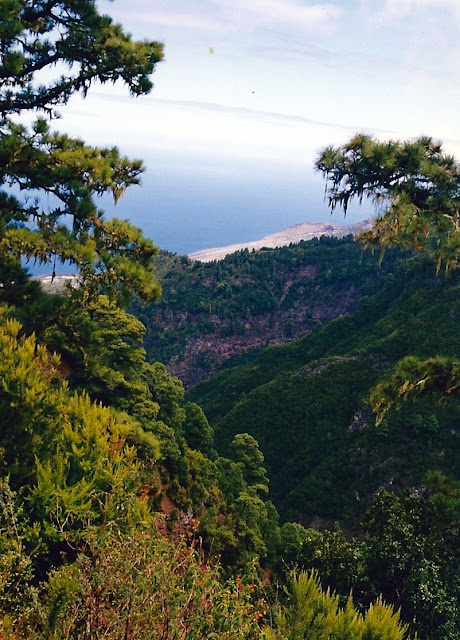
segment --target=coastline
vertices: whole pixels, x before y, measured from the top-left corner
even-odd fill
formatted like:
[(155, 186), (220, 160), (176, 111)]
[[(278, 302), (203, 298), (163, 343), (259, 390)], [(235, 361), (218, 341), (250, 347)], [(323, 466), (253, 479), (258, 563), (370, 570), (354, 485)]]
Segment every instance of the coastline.
[(348, 225), (339, 225), (332, 223), (321, 222), (309, 223), (298, 223), (285, 229), (265, 237), (259, 240), (206, 249), (187, 254), (189, 258), (196, 261), (207, 262), (223, 259), (225, 256), (240, 250), (247, 249), (250, 251), (265, 248), (273, 248), (286, 246), (292, 243), (297, 243), (326, 235), (333, 237), (340, 238), (352, 234), (354, 235), (360, 232), (371, 228), (373, 222), (371, 218), (360, 222)]

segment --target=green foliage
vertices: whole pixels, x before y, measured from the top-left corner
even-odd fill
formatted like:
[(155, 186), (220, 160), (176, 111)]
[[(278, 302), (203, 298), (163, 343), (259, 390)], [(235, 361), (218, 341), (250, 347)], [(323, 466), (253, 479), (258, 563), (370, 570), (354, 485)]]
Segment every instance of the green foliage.
[(239, 495), (234, 504), (234, 510), (236, 518), (236, 531), (237, 547), (240, 552), (243, 564), (248, 562), (255, 557), (266, 556), (267, 550), (263, 535), (263, 525), (267, 519), (268, 514), (264, 503), (261, 498), (256, 495), (243, 491)]
[(233, 458), (241, 468), (244, 480), (252, 492), (263, 495), (268, 493), (268, 480), (265, 469), (263, 466), (264, 458), (255, 439), (247, 433), (242, 434), (237, 434), (234, 438), (230, 446), (230, 452)]
[[(115, 148), (94, 148), (77, 139), (52, 131), (44, 118), (38, 118), (30, 128), (11, 119), (11, 115), (32, 111), (45, 111), (52, 119), (55, 106), (66, 104), (73, 93), (81, 92), (85, 95), (93, 83), (123, 81), (134, 96), (146, 93), (153, 87), (148, 77), (162, 57), (162, 46), (155, 42), (134, 42), (107, 16), (99, 15), (93, 1), (63, 2), (12, 0), (1, 6), (0, 50), (1, 54), (0, 77), (0, 184), (8, 187), (0, 192), (0, 256), (7, 272), (19, 267), (21, 257), (52, 265), (54, 271), (57, 262), (70, 262), (79, 272), (87, 293), (99, 293), (102, 289), (124, 298), (135, 289), (144, 299), (153, 299), (159, 295), (159, 287), (153, 278), (152, 256), (157, 252), (155, 246), (128, 222), (115, 219), (106, 222), (94, 202), (95, 197), (107, 192), (117, 201), (128, 186), (139, 183), (139, 176), (143, 169), (140, 161), (129, 161)], [(63, 65), (67, 73), (58, 78), (53, 70), (57, 64)], [(9, 186), (26, 193), (24, 198), (11, 194)]]
[[(460, 245), (458, 202), (460, 194), (460, 179), (459, 166), (453, 157), (444, 153), (441, 144), (426, 136), (413, 141), (394, 141), (380, 142), (360, 133), (340, 148), (328, 147), (321, 152), (315, 166), (325, 176), (329, 205), (333, 211), (337, 205), (346, 211), (351, 199), (356, 198), (361, 202), (364, 197), (370, 198), (380, 211), (371, 230), (362, 234), (361, 238), (367, 246), (380, 246), (383, 252), (388, 244), (425, 252), (436, 262), (438, 273), (443, 263), (447, 272), (459, 267)], [(398, 363), (389, 379), (380, 383), (370, 397), (379, 424), (393, 403), (408, 397), (415, 398), (434, 391), (441, 392), (443, 400), (459, 390), (459, 369), (458, 354), (446, 354), (441, 357), (436, 349), (429, 358), (421, 359), (409, 354)]]
[(259, 620), (264, 616), (265, 606), (257, 591), (257, 583), (244, 583), (238, 579), (223, 581), (218, 567), (203, 564), (197, 551), (180, 543), (173, 545), (160, 538), (152, 527), (135, 527), (123, 535), (109, 527), (97, 533), (88, 532), (86, 553), (78, 553), (76, 561), (51, 572), (46, 582), (41, 585), (35, 611), (25, 611), (6, 617), (3, 609), (0, 621), (0, 632), (11, 632), (5, 637), (50, 638), (54, 639), (91, 637), (157, 639), (225, 638), (229, 640), (249, 640), (259, 637)]
[(196, 404), (191, 402), (187, 402), (184, 407), (185, 411), (184, 433), (188, 446), (193, 449), (201, 451), (207, 456), (212, 458), (216, 457), (216, 453), (214, 449), (214, 435), (213, 430), (208, 421), (202, 409)]
[[(220, 452), (228, 452), (233, 436), (244, 428), (259, 441), (268, 471), (273, 498), (283, 518), (293, 517), (307, 523), (317, 514), (325, 518), (345, 517), (354, 528), (380, 486), (399, 492), (406, 486), (423, 495), (428, 489), (422, 478), (428, 468), (458, 473), (458, 440), (455, 426), (460, 418), (458, 402), (452, 389), (450, 404), (439, 403), (445, 390), (455, 386), (453, 375), (460, 350), (458, 335), (458, 275), (433, 277), (431, 264), (419, 258), (405, 264), (376, 298), (365, 299), (355, 315), (333, 321), (293, 343), (264, 349), (244, 364), (227, 369), (194, 389), (188, 396), (203, 405), (213, 423)], [(382, 593), (385, 599), (401, 609), (402, 618), (421, 639), (453, 640), (459, 636), (456, 628), (458, 591), (458, 506), (455, 489), (439, 472), (430, 475), (437, 492), (431, 499), (394, 497), (382, 507), (378, 498), (365, 520), (369, 539), (352, 539), (339, 528), (319, 533), (290, 522), (282, 526), (279, 535), (278, 571), (286, 561), (308, 569), (316, 568), (324, 586), (338, 591), (342, 607), (352, 589), (361, 611)], [(416, 383), (428, 369), (437, 374), (407, 394), (418, 401), (390, 408), (377, 429), (367, 402), (372, 389), (392, 391), (383, 384), (391, 378), (394, 366), (401, 361), (407, 368), (401, 371), (400, 386), (406, 382), (410, 369)], [(378, 512), (379, 525), (367, 525)], [(375, 638), (380, 632), (376, 619)], [(444, 370), (445, 384), (438, 374)]]
[[(319, 532), (312, 529), (305, 530), (297, 533), (296, 547), (291, 537), (291, 564), (311, 569), (315, 569), (322, 583), (345, 598), (351, 593), (356, 601), (360, 603), (369, 603), (376, 594), (370, 585), (367, 575), (367, 548), (365, 543), (356, 539), (347, 537), (336, 522), (334, 529)], [(286, 523), (283, 528), (289, 527), (290, 523)], [(393, 598), (389, 598), (388, 602), (393, 602)]]
[(0, 442), (0, 461), (3, 474), (10, 474), (15, 488), (28, 483), (34, 472), (34, 456), (47, 456), (53, 450), (55, 441), (62, 426), (65, 385), (60, 384), (56, 368), (58, 360), (55, 356), (50, 356), (44, 347), (37, 345), (34, 336), (24, 337), (19, 335), (20, 325), (18, 321), (8, 317), (8, 310), (0, 306), (0, 409), (2, 417), (2, 430)]
[[(8, 316), (9, 311), (2, 308), (2, 321), (0, 329), (0, 350), (2, 366), (2, 383), (0, 395), (5, 425), (1, 435), (2, 461), (12, 476), (12, 481), (27, 497), (27, 504), (18, 501), (3, 478), (1, 490), (0, 564), (1, 568), (0, 601), (3, 615), (2, 624), (5, 634), (15, 623), (22, 625), (24, 617), (35, 616), (37, 600), (33, 585), (37, 568), (43, 573), (44, 565), (60, 564), (67, 553), (71, 553), (92, 525), (103, 526), (112, 521), (122, 528), (129, 522), (150, 518), (145, 502), (139, 499), (142, 487), (134, 447), (127, 445), (127, 437), (134, 428), (132, 419), (117, 419), (108, 409), (90, 402), (87, 396), (69, 394), (57, 371), (58, 358), (49, 356), (43, 347), (37, 345), (33, 335), (27, 338), (20, 335), (20, 324)], [(157, 445), (149, 451), (158, 454)], [(28, 552), (35, 547), (33, 559)]]
[[(108, 16), (98, 14), (94, 1), (59, 2), (16, 0), (2, 3), (0, 41), (2, 57), (0, 107), (0, 113), (19, 113), (24, 110), (37, 109), (51, 110), (55, 105), (64, 104), (74, 92), (82, 91), (84, 95), (94, 82), (114, 82), (122, 80), (133, 94), (137, 95), (149, 92), (152, 87), (149, 77), (155, 65), (162, 57), (162, 46), (155, 42), (132, 42), (129, 36), (124, 33), (120, 25), (114, 24)], [(40, 84), (44, 80), (36, 78), (39, 70), (53, 67), (60, 61), (70, 68), (68, 75), (49, 79), (47, 84)]]
[(11, 490), (8, 478), (1, 478), (0, 483), (0, 611), (3, 617), (0, 629), (9, 631), (14, 622), (34, 614), (37, 608), (38, 594), (32, 583), (34, 573), (33, 566), (33, 559), (27, 551), (28, 541), (32, 536), (25, 526), (25, 517), (24, 510), (18, 502), (16, 493)]
[[(214, 451), (211, 429), (199, 407), (191, 403), (183, 408), (183, 386), (168, 374), (163, 365), (146, 365), (140, 345), (127, 343), (128, 328), (140, 325), (103, 297), (99, 307), (86, 306), (88, 343), (82, 338), (72, 343), (68, 333), (62, 350), (84, 346), (87, 356), (70, 380), (93, 371), (93, 383), (87, 386), (94, 396), (107, 392), (121, 370), (126, 390), (130, 385), (139, 391), (127, 404), (114, 400), (110, 408), (92, 400), (85, 391), (70, 391), (59, 373), (59, 357), (50, 355), (32, 336), (24, 337), (11, 309), (2, 308), (0, 328), (0, 357), (2, 373), (0, 400), (6, 422), (0, 438), (4, 468), (11, 471), (12, 486), (20, 488), (21, 497), (15, 495), (3, 479), (0, 494), (0, 629), (8, 637), (79, 637), (88, 623), (97, 635), (101, 629), (116, 634), (124, 620), (146, 637), (158, 637), (159, 628), (165, 637), (205, 637), (253, 638), (266, 605), (248, 602), (249, 591), (242, 583), (222, 584), (217, 570), (203, 566), (197, 555), (180, 544), (173, 547), (159, 540), (146, 556), (146, 538), (152, 537), (153, 510), (162, 481), (176, 502), (178, 513), (195, 516), (189, 524), (190, 537), (196, 528), (210, 553), (218, 554), (248, 575), (257, 559), (276, 547), (277, 515), (272, 505), (260, 499), (260, 480), (267, 481), (256, 442), (249, 436), (241, 442), (235, 454), (248, 462), (248, 482), (243, 462), (211, 461), (200, 449)], [(239, 479), (235, 495), (227, 491), (220, 472), (227, 464), (234, 467)], [(151, 527), (133, 538), (133, 526)], [(183, 433), (189, 436), (196, 448), (188, 448)], [(83, 315), (72, 326), (85, 327)], [(117, 403), (129, 408), (129, 413), (117, 410)], [(172, 589), (171, 576), (177, 575), (177, 584)], [(113, 615), (113, 627), (106, 621)], [(164, 592), (157, 591), (162, 580)], [(91, 358), (99, 351), (101, 359)], [(124, 579), (129, 574), (136, 582)], [(98, 546), (105, 539), (107, 547)], [(132, 571), (139, 564), (139, 574)]]
[[(46, 334), (72, 364), (69, 382), (77, 391), (70, 392), (58, 369), (61, 365), (57, 356), (52, 356), (31, 337), (20, 336), (20, 323), (8, 316), (12, 311), (4, 310), (5, 321), (0, 325), (0, 355), (3, 378), (0, 400), (7, 421), (0, 442), (4, 467), (10, 471), (12, 487), (21, 487), (28, 500), (28, 515), (40, 528), (39, 538), (49, 549), (46, 567), (60, 565), (58, 554), (80, 546), (91, 527), (101, 528), (115, 522), (120, 530), (126, 530), (132, 523), (151, 520), (153, 505), (160, 505), (162, 493), (167, 491), (182, 519), (193, 519), (207, 551), (221, 555), (225, 564), (244, 567), (253, 560), (273, 554), (277, 544), (278, 517), (272, 505), (266, 502), (268, 483), (262, 456), (254, 439), (246, 434), (235, 439), (235, 462), (216, 457), (212, 431), (201, 409), (193, 403), (184, 404), (184, 391), (180, 381), (170, 376), (162, 363), (147, 364), (140, 344), (142, 325), (102, 295), (96, 303), (91, 302), (59, 325), (52, 325)], [(60, 333), (55, 326), (67, 326), (70, 330)]]
[(59, 307), (55, 318), (48, 319), (48, 327), (42, 331), (42, 338), (47, 344), (49, 348), (59, 352), (69, 369), (69, 379), (73, 387), (84, 389), (94, 398), (108, 404), (116, 405), (121, 409), (131, 409), (136, 400), (140, 401), (146, 387), (140, 378), (140, 372), (144, 364), (145, 352), (142, 346), (142, 340), (145, 329), (141, 323), (118, 306), (106, 296), (100, 296), (83, 304), (69, 298)]
[(238, 434), (234, 439), (231, 446), (231, 455), (233, 459), (217, 458), (216, 463), (219, 474), (219, 486), (227, 503), (221, 504), (221, 517), (225, 512), (226, 520), (219, 528), (210, 518), (211, 513), (204, 517), (202, 529), (209, 548), (216, 553), (220, 553), (225, 566), (239, 567), (243, 569), (256, 560), (266, 561), (274, 557), (279, 545), (279, 530), (278, 513), (271, 502), (267, 501), (268, 487), (268, 480), (263, 463), (263, 457), (254, 438), (246, 434)]
[(460, 362), (452, 358), (436, 356), (425, 360), (421, 360), (413, 356), (405, 356), (395, 367), (389, 380), (380, 383), (373, 391), (370, 398), (373, 410), (377, 415), (376, 425), (379, 425), (390, 408), (395, 403), (400, 405), (400, 401), (410, 398), (419, 398), (426, 394), (441, 394), (440, 402), (445, 402), (449, 397), (458, 393), (460, 388)]
[(429, 468), (455, 474), (458, 467), (458, 440), (455, 426), (460, 416), (458, 400), (454, 395), (448, 405), (439, 405), (437, 395), (426, 394), (415, 403), (405, 402), (399, 411), (390, 409), (376, 430), (368, 400), (371, 390), (388, 377), (397, 362), (409, 355), (423, 361), (437, 351), (440, 358), (458, 359), (460, 352), (458, 322), (460, 296), (458, 274), (435, 278), (426, 260), (417, 259), (400, 269), (377, 297), (365, 299), (355, 314), (335, 320), (307, 334), (298, 341), (265, 349), (243, 364), (230, 367), (191, 390), (186, 397), (202, 406), (214, 428), (219, 452), (225, 456), (234, 435), (244, 430), (258, 440), (270, 480), (271, 496), (283, 520), (294, 519), (308, 524), (315, 515), (334, 520), (344, 518), (355, 519), (362, 515), (379, 487), (392, 486), (395, 490), (418, 485)]
[[(7, 318), (0, 327), (0, 358), (2, 369), (2, 387), (0, 391), (0, 401), (5, 419), (0, 441), (3, 462), (11, 476), (12, 485), (27, 491), (31, 508), (42, 518), (47, 537), (52, 540), (69, 540), (83, 528), (91, 525), (116, 520), (121, 526), (124, 521), (143, 519), (147, 514), (138, 498), (142, 486), (135, 448), (128, 443), (129, 437), (138, 436), (141, 427), (126, 416), (120, 416), (104, 407), (93, 403), (86, 394), (71, 394), (57, 372), (58, 358), (49, 356), (44, 347), (37, 345), (33, 336), (26, 338), (19, 336), (20, 323)], [(144, 438), (144, 446), (149, 445), (149, 453), (152, 460), (159, 455), (158, 440)]]
[(162, 361), (189, 387), (220, 368), (231, 357), (241, 356), (247, 350), (296, 338), (320, 324), (338, 316), (355, 310), (361, 297), (378, 290), (398, 259), (399, 251), (390, 251), (385, 262), (379, 269), (377, 257), (370, 252), (363, 253), (361, 246), (350, 237), (339, 240), (327, 236), (290, 246), (253, 252), (239, 251), (217, 262), (200, 263), (162, 252), (155, 258), (156, 272), (164, 292), (158, 304), (133, 304), (130, 309), (147, 327), (145, 346), (149, 359)]
[(366, 515), (364, 526), (369, 538), (369, 577), (375, 588), (386, 598), (396, 598), (406, 620), (410, 621), (421, 637), (433, 640), (458, 638), (460, 633), (459, 623), (460, 617), (459, 605), (460, 585), (458, 570), (460, 559), (459, 483), (442, 483), (451, 495), (449, 500), (445, 500), (441, 492), (429, 499), (418, 497), (408, 497), (404, 498), (387, 493), (380, 494)]
[(157, 417), (170, 427), (177, 431), (181, 430), (186, 413), (182, 405), (184, 398), (184, 391), (182, 382), (177, 378), (170, 375), (162, 363), (157, 362), (143, 367), (142, 376), (148, 387), (153, 400), (161, 407)]
[(459, 582), (458, 578), (460, 505), (458, 482), (437, 473), (428, 476), (425, 485), (418, 496), (399, 496), (389, 493), (379, 493), (364, 518), (364, 529), (367, 535), (358, 540), (345, 535), (338, 525), (331, 531), (302, 530), (299, 525), (285, 524), (281, 530), (281, 541), (288, 540), (290, 554), (286, 559), (296, 566), (316, 571), (323, 587), (336, 591), (343, 606), (351, 592), (361, 612), (381, 593), (384, 599), (400, 609), (401, 618), (418, 638), (430, 640), (453, 640), (459, 637)]
[[(135, 448), (127, 444), (127, 436), (133, 427), (128, 421), (118, 422), (108, 409), (91, 402), (88, 397), (75, 395), (70, 399), (66, 408), (68, 420), (64, 425), (57, 449), (52, 458), (44, 462), (37, 460), (37, 485), (31, 493), (31, 504), (45, 513), (53, 529), (48, 528), (48, 533), (51, 537), (68, 540), (69, 536), (79, 535), (80, 529), (115, 521), (120, 528), (128, 523), (149, 518), (147, 506), (139, 497), (142, 488)], [(152, 456), (159, 453), (158, 445), (150, 450)]]
[(361, 236), (368, 246), (380, 246), (395, 245), (426, 252), (436, 261), (438, 270), (443, 262), (447, 271), (459, 266), (460, 244), (458, 204), (460, 183), (459, 167), (454, 158), (444, 153), (441, 144), (426, 136), (410, 141), (394, 141), (379, 142), (367, 135), (358, 134), (342, 147), (328, 147), (320, 153), (315, 166), (324, 176), (327, 182), (326, 191), (331, 209), (342, 207), (346, 213), (350, 201), (354, 198), (370, 198), (383, 212), (375, 221), (372, 229)]
[(188, 449), (186, 453), (187, 473), (187, 491), (194, 509), (195, 513), (200, 514), (216, 505), (221, 506), (225, 501), (219, 486), (219, 476), (217, 466), (199, 450)]
[(399, 614), (380, 600), (371, 605), (364, 615), (360, 614), (354, 606), (350, 595), (344, 607), (341, 607), (338, 596), (328, 591), (322, 591), (317, 575), (313, 572), (292, 572), (287, 590), (287, 603), (280, 608), (275, 629), (267, 630), (264, 636), (267, 640), (401, 640), (408, 638), (407, 627), (400, 622)]

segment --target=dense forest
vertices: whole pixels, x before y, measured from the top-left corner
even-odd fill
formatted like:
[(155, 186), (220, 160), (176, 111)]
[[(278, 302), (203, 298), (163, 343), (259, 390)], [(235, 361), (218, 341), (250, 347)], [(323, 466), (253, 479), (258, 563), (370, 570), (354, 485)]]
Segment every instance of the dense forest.
[(219, 448), (224, 451), (242, 424), (259, 441), (271, 481), (271, 496), (283, 516), (306, 522), (313, 516), (357, 519), (379, 487), (406, 488), (420, 484), (424, 471), (434, 467), (448, 474), (455, 473), (459, 458), (458, 434), (454, 428), (460, 420), (460, 406), (456, 400), (442, 403), (440, 393), (389, 409), (377, 429), (370, 401), (371, 392), (403, 358), (428, 358), (434, 353), (447, 357), (460, 357), (460, 340), (458, 332), (460, 295), (458, 274), (436, 277), (432, 265), (425, 259), (407, 260), (386, 282), (382, 291), (361, 301), (358, 311), (325, 324), (294, 342), (270, 347), (256, 354), (246, 363), (227, 368), (191, 390), (188, 396), (201, 405), (214, 428)]
[(377, 292), (402, 255), (399, 250), (389, 250), (385, 261), (379, 265), (379, 252), (365, 252), (350, 236), (343, 240), (323, 236), (318, 239), (289, 246), (250, 252), (246, 249), (230, 255), (221, 260), (208, 263), (193, 262), (186, 257), (162, 252), (155, 258), (156, 274), (162, 288), (162, 297), (154, 304), (133, 304), (129, 309), (147, 326), (144, 341), (148, 359), (161, 361), (189, 387), (206, 378), (237, 357), (257, 348), (293, 340), (322, 323), (356, 310), (362, 297)]
[[(433, 140), (379, 143), (367, 136), (356, 136), (345, 147), (324, 149), (316, 166), (326, 176), (330, 206), (347, 208), (350, 197), (385, 197), (388, 207), (362, 239), (364, 247), (395, 247), (381, 263), (352, 240), (316, 241), (278, 250), (238, 254), (208, 266), (162, 253), (128, 221), (106, 219), (95, 203), (96, 196), (109, 192), (116, 202), (129, 186), (138, 184), (143, 164), (123, 157), (116, 148), (97, 148), (53, 130), (57, 111), (74, 93), (86, 94), (95, 82), (123, 82), (134, 97), (152, 90), (151, 74), (164, 55), (161, 42), (134, 42), (122, 27), (98, 12), (93, 0), (8, 0), (0, 4), (0, 422), (0, 637), (14, 639), (188, 639), (208, 638), (286, 640), (459, 640), (459, 581), (458, 356), (458, 210), (460, 170)], [(254, 334), (261, 328), (259, 341), (247, 340), (220, 371), (185, 393), (184, 384), (165, 367), (186, 355), (191, 339), (201, 335), (210, 340)], [(77, 279), (58, 293), (46, 293), (26, 269), (34, 261), (54, 269), (60, 261), (73, 264)], [(221, 367), (226, 358), (204, 363), (193, 383)], [(67, 71), (62, 77), (46, 73), (58, 63)], [(33, 114), (37, 120), (26, 126), (20, 118)]]

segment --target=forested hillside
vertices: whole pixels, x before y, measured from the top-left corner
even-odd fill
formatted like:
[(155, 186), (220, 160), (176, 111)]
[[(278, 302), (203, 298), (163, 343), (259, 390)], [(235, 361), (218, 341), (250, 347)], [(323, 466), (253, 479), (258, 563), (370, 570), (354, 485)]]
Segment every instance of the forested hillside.
[(324, 236), (318, 239), (284, 247), (253, 252), (245, 250), (234, 253), (219, 261), (210, 263), (192, 262), (186, 257), (162, 253), (155, 258), (157, 276), (163, 288), (160, 302), (145, 305), (137, 304), (130, 308), (146, 327), (145, 346), (149, 358), (165, 363), (171, 373), (178, 376), (188, 388), (214, 373), (231, 359), (256, 348), (292, 340), (322, 323), (356, 310), (362, 297), (377, 292), (402, 255), (398, 250), (388, 251), (387, 259), (379, 266), (379, 252), (363, 252), (362, 246), (350, 237), (341, 240)]
[(403, 264), (394, 276), (389, 277), (381, 293), (363, 300), (357, 313), (330, 322), (292, 343), (267, 348), (243, 365), (225, 369), (189, 392), (189, 397), (200, 404), (214, 427), (219, 450), (224, 453), (230, 440), (242, 427), (257, 439), (264, 455), (271, 483), (271, 495), (283, 517), (308, 524), (316, 517), (357, 521), (380, 488), (398, 490), (420, 487), (426, 469), (439, 469), (446, 473), (458, 473), (460, 404), (455, 400), (442, 404), (438, 394), (391, 409), (377, 428), (370, 404), (371, 390), (389, 375), (396, 363), (407, 356), (423, 359), (433, 354), (460, 358), (459, 320), (460, 316), (460, 284), (457, 272), (447, 277), (435, 275), (432, 263), (416, 258)]
[[(135, 97), (152, 90), (151, 74), (163, 56), (163, 45), (154, 41), (136, 42), (89, 0), (7, 0), (0, 8), (0, 639), (19, 640), (135, 640), (223, 638), (229, 640), (410, 640), (458, 640), (459, 484), (456, 477), (458, 413), (458, 225), (448, 226), (455, 215), (459, 179), (456, 166), (430, 140), (392, 144), (391, 163), (383, 162), (377, 143), (362, 137), (350, 144), (355, 156), (365, 146), (358, 171), (378, 156), (368, 175), (398, 189), (400, 198), (389, 192), (391, 225), (383, 216), (367, 239), (367, 244), (394, 244), (429, 255), (402, 263), (381, 290), (381, 274), (368, 254), (360, 264), (354, 242), (321, 242), (259, 257), (240, 254), (231, 268), (233, 297), (215, 297), (212, 282), (221, 267), (212, 264), (203, 303), (209, 314), (243, 308), (250, 328), (251, 314), (278, 307), (287, 314), (310, 285), (325, 284), (335, 316), (359, 306), (355, 314), (324, 323), (297, 341), (263, 350), (246, 366), (226, 371), (196, 389), (218, 430), (218, 439), (201, 406), (185, 397), (183, 384), (160, 362), (146, 359), (143, 323), (125, 309), (132, 298), (155, 303), (162, 292), (155, 275), (156, 246), (128, 221), (109, 219), (96, 207), (96, 197), (107, 192), (117, 201), (128, 187), (138, 184), (143, 164), (123, 157), (116, 148), (97, 148), (53, 130), (58, 109), (79, 91), (85, 96), (95, 82), (122, 82)], [(205, 274), (203, 267), (177, 257), (162, 256), (177, 289), (168, 291), (168, 304), (182, 296), (190, 303), (202, 290), (187, 273)], [(48, 265), (52, 273), (60, 262), (70, 263), (78, 275), (55, 295), (44, 292), (23, 266), (26, 261)], [(327, 150), (320, 164), (333, 182), (331, 197), (340, 196), (349, 168), (346, 150)], [(321, 265), (329, 250), (339, 258), (348, 302), (340, 308), (340, 274)], [(314, 515), (343, 519), (348, 528), (305, 528)], [(253, 285), (269, 264), (274, 287), (265, 298)], [(285, 260), (301, 266), (292, 292)], [(359, 176), (344, 201), (371, 184)], [(321, 302), (314, 312), (325, 321), (329, 312)], [(308, 319), (308, 311), (294, 326), (292, 337)], [(451, 274), (437, 276), (433, 259)], [(269, 486), (284, 515), (281, 522)], [(223, 277), (215, 289), (226, 289)], [(358, 496), (349, 493), (359, 483)]]
[[(215, 429), (218, 446), (222, 452), (233, 432), (242, 426), (259, 441), (271, 480), (272, 496), (283, 518), (297, 521), (283, 525), (285, 553), (302, 566), (317, 567), (325, 583), (345, 594), (349, 588), (364, 603), (373, 591), (395, 599), (407, 620), (416, 620), (419, 636), (459, 638), (459, 628), (452, 618), (459, 602), (459, 403), (460, 375), (458, 247), (457, 219), (458, 167), (429, 137), (406, 143), (380, 143), (367, 136), (356, 136), (345, 147), (324, 149), (317, 166), (327, 176), (330, 205), (347, 207), (352, 197), (388, 198), (389, 207), (362, 239), (368, 246), (396, 245), (421, 251), (423, 255), (408, 259), (387, 280), (380, 294), (363, 299), (357, 312), (319, 327), (294, 343), (269, 347), (241, 365), (226, 369), (191, 390), (189, 397), (201, 403)], [(338, 517), (348, 528), (366, 536), (363, 541), (346, 537), (338, 526), (330, 527)], [(328, 528), (323, 534), (307, 531), (300, 524)]]

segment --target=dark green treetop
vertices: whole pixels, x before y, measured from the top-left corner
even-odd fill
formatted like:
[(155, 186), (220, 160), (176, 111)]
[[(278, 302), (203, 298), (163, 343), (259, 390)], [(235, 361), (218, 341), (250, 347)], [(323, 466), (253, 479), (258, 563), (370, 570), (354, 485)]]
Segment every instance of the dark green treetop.
[(423, 360), (414, 356), (407, 356), (399, 361), (390, 378), (379, 383), (373, 391), (370, 398), (371, 406), (377, 415), (376, 424), (380, 425), (388, 410), (394, 405), (399, 406), (403, 400), (420, 398), (427, 395), (440, 396), (440, 402), (444, 403), (460, 391), (460, 362), (454, 357), (436, 356)]
[[(378, 212), (371, 229), (361, 234), (361, 238), (368, 247), (380, 247), (383, 255), (386, 246), (392, 245), (425, 252), (436, 264), (437, 273), (443, 264), (446, 272), (460, 267), (460, 167), (454, 157), (443, 152), (442, 145), (426, 135), (410, 141), (391, 140), (380, 142), (365, 134), (358, 134), (342, 147), (330, 146), (322, 150), (316, 162), (316, 167), (326, 178), (326, 192), (331, 210), (341, 206), (346, 214), (350, 201), (357, 197), (361, 203), (364, 197), (371, 199)], [(371, 402), (379, 423), (394, 401), (410, 396), (415, 397), (437, 389), (445, 400), (458, 392), (458, 359), (434, 357), (427, 360), (407, 358), (400, 362), (388, 381), (379, 385), (372, 395)]]
[[(152, 87), (150, 76), (156, 63), (163, 58), (162, 45), (156, 42), (136, 42), (107, 16), (98, 14), (94, 0), (55, 1), (5, 0), (0, 7), (0, 183), (4, 187), (0, 192), (0, 258), (4, 265), (19, 264), (21, 257), (44, 263), (70, 262), (77, 267), (87, 291), (125, 291), (134, 287), (143, 298), (156, 298), (160, 289), (153, 279), (152, 257), (157, 250), (151, 241), (144, 238), (139, 230), (127, 222), (114, 219), (106, 222), (94, 202), (95, 196), (110, 192), (116, 203), (129, 185), (138, 184), (143, 167), (139, 160), (131, 161), (121, 155), (116, 148), (94, 148), (77, 139), (51, 131), (48, 119), (56, 117), (55, 107), (65, 105), (73, 93), (81, 92), (85, 95), (93, 83), (124, 82), (134, 96), (148, 93)], [(29, 129), (16, 118), (34, 112), (42, 113)]]
[(330, 208), (342, 207), (346, 214), (349, 203), (356, 197), (361, 203), (364, 197), (371, 199), (379, 214), (371, 230), (361, 235), (367, 246), (381, 246), (394, 245), (426, 252), (436, 260), (438, 270), (443, 264), (447, 270), (459, 267), (460, 251), (460, 212), (460, 168), (454, 158), (443, 151), (441, 144), (426, 136), (410, 141), (389, 140), (382, 143), (365, 134), (358, 134), (341, 147), (328, 146), (321, 151), (316, 162), (316, 169), (326, 177), (326, 191)]

